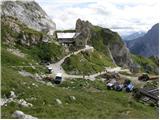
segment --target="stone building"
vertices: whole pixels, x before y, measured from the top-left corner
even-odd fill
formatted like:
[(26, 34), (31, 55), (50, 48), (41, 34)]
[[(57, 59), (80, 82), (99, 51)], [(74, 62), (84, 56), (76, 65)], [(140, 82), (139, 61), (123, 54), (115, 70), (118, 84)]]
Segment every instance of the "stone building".
[(76, 32), (56, 32), (56, 34), (58, 42), (64, 45), (70, 46), (71, 45), (75, 45), (77, 47), (85, 47), (86, 43), (82, 41), (82, 39), (80, 35), (82, 33)]

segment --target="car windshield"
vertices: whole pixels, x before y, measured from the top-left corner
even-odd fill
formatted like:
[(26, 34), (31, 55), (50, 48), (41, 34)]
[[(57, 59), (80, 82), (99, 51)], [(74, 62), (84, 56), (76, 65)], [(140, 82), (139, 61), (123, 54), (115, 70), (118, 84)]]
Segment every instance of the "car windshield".
[(62, 79), (62, 77), (56, 76), (55, 80), (56, 79), (58, 80)]

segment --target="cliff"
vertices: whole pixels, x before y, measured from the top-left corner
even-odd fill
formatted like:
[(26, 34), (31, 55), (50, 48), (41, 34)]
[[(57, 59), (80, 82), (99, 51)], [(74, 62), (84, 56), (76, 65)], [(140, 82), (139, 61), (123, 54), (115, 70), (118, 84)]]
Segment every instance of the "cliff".
[(12, 17), (16, 17), (20, 22), (24, 23), (28, 27), (38, 31), (44, 31), (48, 32), (48, 34), (52, 35), (56, 28), (56, 27), (55, 23), (51, 20), (42, 8), (34, 1), (4, 1), (1, 6), (2, 10), (1, 16), (4, 17), (10, 16)]
[(130, 52), (131, 52), (135, 54), (147, 57), (154, 56), (159, 56), (159, 25), (158, 23), (156, 24), (143, 36), (136, 39), (130, 41), (126, 41), (127, 47), (129, 48)]
[(36, 2), (32, 1), (3, 1), (1, 5), (2, 10), (1, 13), (2, 33), (2, 41), (6, 43), (7, 44), (12, 45), (16, 43), (18, 43), (29, 46), (35, 44), (37, 44), (43, 41), (43, 42), (47, 42), (50, 40), (54, 39), (54, 34), (53, 34), (56, 29), (56, 25), (55, 24), (42, 9)]
[(83, 21), (79, 19), (78, 19), (76, 23), (76, 32), (78, 32), (81, 34), (78, 37), (82, 39), (78, 39), (78, 42), (82, 42), (82, 44), (87, 45), (85, 44), (91, 45), (97, 50), (104, 53), (109, 56), (109, 55), (113, 55), (111, 56), (117, 65), (124, 67), (130, 67), (132, 64), (132, 60), (129, 52), (118, 33), (112, 31), (106, 28), (104, 28), (97, 26), (92, 25), (91, 23), (87, 21)]

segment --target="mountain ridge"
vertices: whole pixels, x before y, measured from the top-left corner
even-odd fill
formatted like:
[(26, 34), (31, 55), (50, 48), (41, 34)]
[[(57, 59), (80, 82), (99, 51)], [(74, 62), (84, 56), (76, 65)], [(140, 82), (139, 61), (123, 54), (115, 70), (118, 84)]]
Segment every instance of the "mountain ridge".
[(143, 36), (133, 40), (129, 41), (125, 41), (127, 46), (132, 53), (140, 55), (147, 57), (152, 56), (159, 56), (159, 23), (156, 24)]
[(136, 39), (136, 38), (144, 36), (145, 32), (135, 32), (133, 33), (128, 35), (122, 36), (123, 41), (127, 41)]

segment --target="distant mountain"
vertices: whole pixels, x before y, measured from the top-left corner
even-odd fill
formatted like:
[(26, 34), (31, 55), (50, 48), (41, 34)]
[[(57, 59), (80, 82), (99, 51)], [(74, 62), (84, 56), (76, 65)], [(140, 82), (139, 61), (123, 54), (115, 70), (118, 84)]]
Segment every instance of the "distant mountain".
[(129, 48), (130, 52), (134, 53), (135, 54), (147, 57), (152, 56), (159, 56), (159, 23), (158, 23), (154, 25), (144, 36), (137, 38), (133, 40), (127, 41), (125, 41), (128, 48)]
[(145, 32), (135, 32), (133, 33), (125, 36), (121, 36), (124, 41), (128, 41), (131, 40), (136, 39), (145, 35)]

